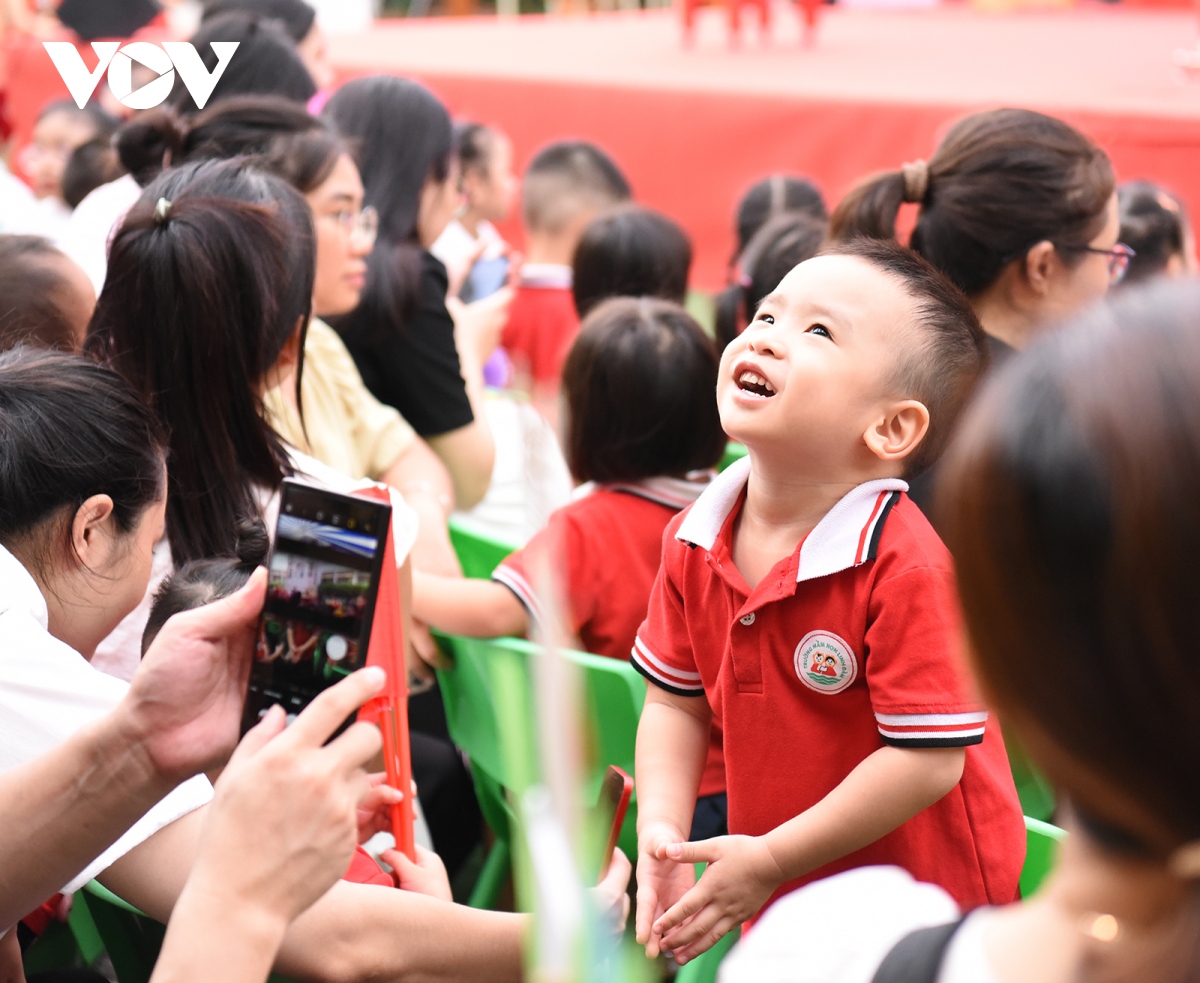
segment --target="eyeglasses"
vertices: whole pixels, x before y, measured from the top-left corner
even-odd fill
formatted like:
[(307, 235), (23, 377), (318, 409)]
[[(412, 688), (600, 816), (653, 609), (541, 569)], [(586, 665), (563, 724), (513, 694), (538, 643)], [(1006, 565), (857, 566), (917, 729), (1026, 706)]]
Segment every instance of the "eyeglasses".
[(359, 211), (345, 210), (318, 217), (336, 224), (345, 236), (352, 241), (357, 238), (363, 247), (369, 250), (373, 247), (378, 233), (379, 218), (376, 209), (371, 205)]
[(1130, 262), (1136, 255), (1136, 250), (1122, 243), (1118, 243), (1110, 249), (1104, 249), (1088, 246), (1056, 246), (1063, 251), (1087, 252), (1108, 256), (1108, 268), (1109, 286), (1115, 286), (1123, 280), (1129, 268)]

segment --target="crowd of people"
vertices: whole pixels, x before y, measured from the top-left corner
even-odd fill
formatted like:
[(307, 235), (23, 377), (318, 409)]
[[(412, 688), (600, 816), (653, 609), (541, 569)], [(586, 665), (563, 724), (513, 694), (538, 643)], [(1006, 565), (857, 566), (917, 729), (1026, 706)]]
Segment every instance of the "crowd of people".
[[(0, 818), (0, 976), (19, 981), (38, 906), (61, 914), (68, 896), (93, 879), (168, 928), (153, 979), (263, 981), (271, 970), (308, 979), (517, 980), (527, 916), (456, 905), (452, 887), (486, 834), (467, 761), (451, 741), (436, 686), (434, 629), (466, 637), (537, 636), (542, 623), (563, 624), (583, 651), (632, 662), (648, 692), (637, 736), (638, 856), (616, 853), (592, 899), (611, 925), (625, 924), (661, 967), (686, 965), (739, 926), (752, 927), (722, 966), (722, 980), (1064, 983), (1069, 980), (1194, 980), (1200, 971), (1199, 664), (1191, 622), (1200, 591), (1190, 560), (1200, 541), (1200, 294), (1192, 229), (1180, 200), (1146, 179), (1119, 185), (1105, 150), (1065, 121), (1023, 108), (973, 113), (952, 126), (930, 156), (863, 179), (831, 209), (817, 185), (796, 175), (768, 174), (741, 198), (727, 286), (707, 305), (689, 288), (693, 244), (677, 221), (641, 204), (617, 160), (587, 140), (539, 147), (518, 177), (511, 139), (486, 121), (456, 120), (432, 92), (410, 79), (371, 75), (334, 88), (322, 37), (304, 0), (212, 1), (193, 43), (235, 39), (257, 53), (231, 64), (202, 110), (182, 87), (156, 110), (50, 102), (0, 190)], [(386, 684), (381, 669), (361, 669), (329, 688), (290, 724), (278, 709), (237, 740), (283, 480), (294, 477), (336, 492), (388, 489), (406, 649), (414, 788), (391, 789), (379, 772), (380, 732), (363, 722), (329, 738)], [(1019, 741), (1060, 793), (1056, 821), (1069, 831), (1053, 879), (1032, 901), (1019, 892), (1026, 832), (1005, 743)], [(464, 578), (448, 530), (452, 514), (518, 548), (485, 580)], [(416, 800), (418, 859), (377, 843), (404, 797)], [(515, 210), (524, 229), (520, 254), (499, 232)], [(277, 653), (307, 651), (276, 623)], [(896, 240), (903, 205), (916, 210), (911, 236)]]

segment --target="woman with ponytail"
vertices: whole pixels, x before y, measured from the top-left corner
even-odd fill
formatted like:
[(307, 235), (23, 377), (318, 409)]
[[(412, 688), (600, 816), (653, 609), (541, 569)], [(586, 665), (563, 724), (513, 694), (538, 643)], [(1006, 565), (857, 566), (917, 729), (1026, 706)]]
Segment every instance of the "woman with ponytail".
[(917, 983), (1190, 983), (1200, 978), (1200, 646), (1194, 621), (1200, 605), (1200, 510), (1200, 287), (1166, 283), (1130, 291), (1079, 318), (994, 374), (946, 454), (939, 506), (945, 538), (954, 554), (971, 655), (983, 692), (1069, 803), (1060, 811), (1069, 833), (1050, 879), (1034, 898), (1009, 907), (976, 909), (964, 920), (943, 892), (895, 868), (865, 868), (814, 884), (779, 902), (722, 968), (723, 983), (758, 981)]
[(971, 300), (992, 343), (994, 357), (1025, 348), (1046, 324), (1065, 318), (1104, 294), (1110, 285), (1119, 281), (1128, 265), (1129, 250), (1117, 242), (1119, 226), (1113, 169), (1107, 155), (1091, 140), (1061, 120), (1028, 110), (1004, 109), (972, 114), (953, 126), (928, 162), (919, 160), (866, 180), (846, 195), (831, 218), (832, 237), (894, 238), (897, 213), (905, 202), (920, 208), (910, 246), (946, 274)]

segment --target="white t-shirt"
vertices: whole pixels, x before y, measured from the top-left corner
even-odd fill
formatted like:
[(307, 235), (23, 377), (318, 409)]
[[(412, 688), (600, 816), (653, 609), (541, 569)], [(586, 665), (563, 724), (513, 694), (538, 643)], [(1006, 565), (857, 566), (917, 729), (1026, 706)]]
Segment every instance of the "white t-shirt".
[[(917, 882), (902, 868), (887, 866), (857, 868), (805, 886), (777, 901), (721, 964), (717, 983), (870, 983), (885, 956), (903, 937), (918, 929), (946, 924), (958, 919), (961, 913), (951, 896), (937, 885)], [(983, 936), (989, 921), (989, 909), (983, 908), (972, 913), (954, 935), (943, 961), (937, 983), (999, 983), (984, 949)]]
[(106, 276), (108, 246), (114, 233), (128, 212), (141, 196), (143, 190), (130, 174), (114, 181), (97, 187), (82, 200), (71, 215), (59, 247), (82, 268), (91, 280), (97, 295), (101, 292)]
[[(0, 772), (9, 770), (58, 746), (76, 731), (108, 714), (128, 692), (128, 684), (93, 668), (80, 654), (48, 633), (48, 613), (45, 600), (33, 578), (13, 554), (0, 546)], [(62, 890), (73, 892), (163, 827), (212, 800), (212, 787), (202, 774), (177, 786)], [(20, 830), (5, 830), (5, 835), (20, 835)]]
[(494, 439), (495, 455), (491, 480), (485, 497), (471, 510), (457, 513), (471, 528), (489, 536), (522, 546), (548, 522), (550, 514), (568, 503), (572, 496), (573, 481), (552, 427), (532, 405), (510, 394), (489, 391), (484, 404), (484, 413)]
[[(150, 581), (145, 595), (139, 604), (98, 647), (92, 658), (93, 667), (124, 680), (131, 679), (141, 657), (141, 641), (153, 603), (153, 596), (164, 579), (175, 571), (169, 544), (165, 537), (154, 546)], [(353, 479), (294, 449), (288, 450), (296, 478), (316, 484), (338, 493), (348, 494), (373, 486), (373, 481)], [(393, 511), (392, 530), (397, 566), (402, 566), (417, 538), (418, 517), (394, 489), (389, 489)], [(263, 521), (269, 533), (273, 536), (278, 515), (280, 492), (260, 489), (259, 497)]]
[(494, 225), (486, 220), (481, 220), (478, 225), (478, 236), (473, 236), (458, 219), (453, 219), (446, 227), (431, 248), (430, 252), (451, 270), (459, 269), (472, 254), (482, 240), (486, 245), (480, 259), (490, 259), (503, 255), (506, 244)]

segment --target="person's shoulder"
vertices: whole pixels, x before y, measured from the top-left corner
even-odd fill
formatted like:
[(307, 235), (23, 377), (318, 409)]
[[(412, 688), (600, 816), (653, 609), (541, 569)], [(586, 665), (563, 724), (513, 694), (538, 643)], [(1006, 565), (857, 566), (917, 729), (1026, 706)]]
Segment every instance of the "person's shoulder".
[(777, 901), (758, 922), (753, 930), (722, 962), (721, 983), (758, 983), (762, 980), (784, 980), (799, 983), (869, 983), (888, 951), (904, 936), (917, 929), (949, 923), (959, 917), (959, 910), (950, 895), (939, 886), (919, 882), (898, 866), (857, 868), (807, 885)]
[(944, 571), (953, 571), (952, 560), (949, 551), (919, 506), (905, 493), (900, 493), (887, 515), (878, 546), (877, 558), (880, 566), (885, 566), (897, 573), (910, 568), (927, 568)]
[(421, 249), (421, 274), (422, 284), (427, 287), (433, 284), (440, 284), (442, 288), (442, 298), (448, 285), (448, 275), (446, 267), (443, 262), (427, 250)]

